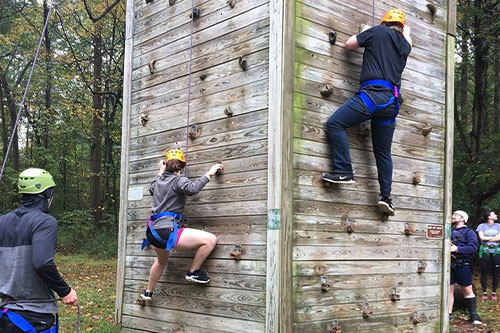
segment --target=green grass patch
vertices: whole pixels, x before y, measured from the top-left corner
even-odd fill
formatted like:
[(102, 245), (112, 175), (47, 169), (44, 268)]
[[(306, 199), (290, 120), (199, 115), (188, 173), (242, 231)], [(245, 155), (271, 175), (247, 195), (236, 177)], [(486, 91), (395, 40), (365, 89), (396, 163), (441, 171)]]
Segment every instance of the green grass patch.
[[(98, 259), (83, 255), (57, 255), (55, 261), (64, 279), (76, 290), (81, 310), (81, 332), (90, 331), (112, 333), (120, 331), (119, 326), (114, 323), (114, 318), (116, 283), (116, 258), (110, 259)], [(77, 316), (77, 308), (60, 304), (59, 310), (60, 320), (60, 333), (76, 332)]]

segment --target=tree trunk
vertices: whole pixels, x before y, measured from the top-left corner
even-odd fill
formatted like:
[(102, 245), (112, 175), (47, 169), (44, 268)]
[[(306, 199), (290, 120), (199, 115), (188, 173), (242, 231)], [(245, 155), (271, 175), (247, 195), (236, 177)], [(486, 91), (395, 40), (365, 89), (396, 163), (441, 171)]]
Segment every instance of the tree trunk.
[(94, 112), (93, 117), (91, 143), (91, 166), (90, 189), (90, 206), (94, 215), (94, 219), (96, 223), (100, 221), (102, 215), (101, 198), (101, 151), (102, 121), (102, 98), (99, 93), (102, 89), (102, 67), (103, 63), (102, 52), (102, 41), (101, 26), (98, 22), (94, 24), (95, 29), (93, 37), (93, 106)]
[[(51, 94), (52, 86), (51, 63), (51, 42), (49, 36), (49, 28), (47, 27), (44, 37), (46, 56), (46, 71), (45, 94), (45, 108), (44, 117), (45, 121), (43, 123), (43, 146), (48, 149), (49, 129), (49, 123), (51, 107)], [(44, 24), (47, 17), (49, 9), (46, 0), (44, 0)]]
[[(10, 90), (7, 79), (4, 74), (0, 74), (0, 80), (3, 88), (4, 94), (7, 100), (7, 107), (8, 105), (11, 121), (11, 128), (13, 132), (15, 124), (16, 123), (17, 115), (15, 103)], [(13, 151), (13, 167), (15, 171), (19, 172), (20, 166), (20, 161), (19, 150), (17, 128), (13, 137), (12, 149)]]
[(500, 44), (496, 44), (496, 48), (494, 66), (494, 93), (493, 100), (494, 116), (493, 129), (496, 134), (500, 129)]
[(6, 155), (7, 147), (8, 143), (8, 139), (7, 120), (5, 114), (4, 102), (3, 91), (2, 87), (0, 85), (0, 120), (2, 124), (2, 131), (1, 135), (2, 139), (2, 148), (3, 156), (5, 159)]

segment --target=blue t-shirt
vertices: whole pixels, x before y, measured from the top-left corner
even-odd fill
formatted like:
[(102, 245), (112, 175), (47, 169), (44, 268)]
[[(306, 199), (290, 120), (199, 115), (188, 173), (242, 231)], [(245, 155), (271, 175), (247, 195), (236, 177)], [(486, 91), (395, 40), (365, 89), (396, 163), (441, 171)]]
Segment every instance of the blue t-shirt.
[(365, 48), (362, 69), (360, 79), (361, 84), (366, 81), (375, 79), (384, 80), (391, 82), (399, 87), (401, 86), (401, 76), (406, 64), (408, 56), (411, 50), (411, 47), (407, 40), (393, 29), (383, 25), (377, 25), (357, 35), (357, 41), (359, 46)]
[[(482, 223), (477, 227), (476, 231), (479, 232), (483, 232), (484, 236), (487, 237), (496, 237), (500, 232), (500, 225), (499, 223), (495, 223), (491, 226), (486, 223)], [(485, 245), (490, 246), (495, 246), (499, 245), (499, 241), (490, 242), (492, 241), (485, 241), (481, 242)], [(490, 249), (490, 252), (492, 253), (495, 251), (492, 249)]]

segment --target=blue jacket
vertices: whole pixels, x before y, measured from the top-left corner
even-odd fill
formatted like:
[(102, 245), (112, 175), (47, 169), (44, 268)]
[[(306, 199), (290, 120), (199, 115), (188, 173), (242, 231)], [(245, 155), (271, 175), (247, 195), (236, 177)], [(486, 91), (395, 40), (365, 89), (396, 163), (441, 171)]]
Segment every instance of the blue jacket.
[(464, 226), (459, 228), (453, 228), (452, 231), (451, 240), (453, 244), (457, 246), (457, 252), (453, 253), (455, 257), (454, 259), (452, 255), (452, 261), (459, 259), (471, 260), (474, 256), (478, 249), (478, 241), (476, 233), (472, 229), (467, 226)]

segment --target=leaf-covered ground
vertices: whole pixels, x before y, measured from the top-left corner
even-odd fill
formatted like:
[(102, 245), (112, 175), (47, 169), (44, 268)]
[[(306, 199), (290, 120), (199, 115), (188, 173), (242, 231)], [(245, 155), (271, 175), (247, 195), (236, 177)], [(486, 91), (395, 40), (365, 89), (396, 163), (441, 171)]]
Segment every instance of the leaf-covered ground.
[[(61, 273), (67, 282), (77, 291), (79, 303), (81, 308), (81, 332), (90, 331), (108, 333), (119, 332), (119, 326), (114, 323), (114, 314), (116, 286), (116, 259), (95, 259), (84, 256), (66, 256), (58, 255), (55, 259), (57, 265)], [(77, 308), (68, 306), (60, 305), (60, 333), (74, 333), (76, 330), (77, 316)]]

